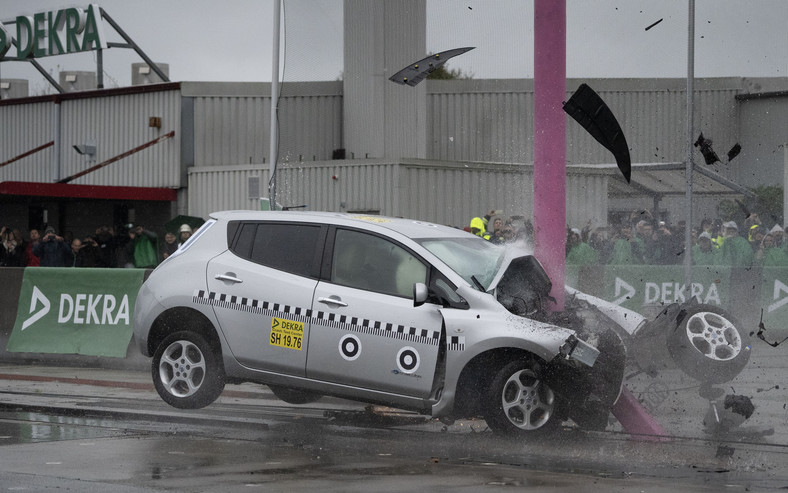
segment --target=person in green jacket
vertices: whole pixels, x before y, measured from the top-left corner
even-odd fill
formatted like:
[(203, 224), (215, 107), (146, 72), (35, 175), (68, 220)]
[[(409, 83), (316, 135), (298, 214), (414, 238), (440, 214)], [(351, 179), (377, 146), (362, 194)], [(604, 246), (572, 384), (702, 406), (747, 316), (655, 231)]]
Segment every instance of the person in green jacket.
[(692, 261), (694, 265), (720, 265), (721, 261), (721, 257), (719, 249), (713, 244), (711, 235), (705, 231), (698, 236), (698, 243), (692, 247), (691, 256), (692, 254)]
[(583, 265), (596, 265), (599, 259), (599, 255), (597, 251), (593, 249), (590, 245), (582, 241), (580, 229), (572, 228), (567, 237), (567, 247), (566, 264)]
[(620, 229), (620, 233), (614, 240), (612, 252), (609, 261), (609, 265), (635, 265), (642, 264), (642, 256), (638, 256), (639, 246), (632, 237), (632, 233), (629, 227), (624, 226)]
[(734, 221), (730, 221), (723, 224), (725, 235), (725, 240), (721, 248), (722, 264), (732, 267), (742, 267), (747, 268), (751, 267), (755, 261), (755, 254), (747, 239), (739, 235), (738, 226)]
[(759, 262), (765, 267), (781, 267), (788, 266), (788, 252), (776, 244), (775, 242), (773, 233), (768, 233), (763, 239), (756, 256)]

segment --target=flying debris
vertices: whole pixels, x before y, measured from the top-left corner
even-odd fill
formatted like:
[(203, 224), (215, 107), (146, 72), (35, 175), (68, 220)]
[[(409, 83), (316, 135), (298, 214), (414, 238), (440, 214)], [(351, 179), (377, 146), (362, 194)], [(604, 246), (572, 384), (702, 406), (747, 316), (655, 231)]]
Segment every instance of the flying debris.
[(702, 132), (694, 144), (694, 146), (699, 148), (704, 158), (707, 165), (710, 165), (720, 161), (720, 160), (716, 153), (711, 146), (713, 142), (711, 139), (705, 139)]
[(650, 25), (645, 28), (645, 31), (647, 31), (658, 24), (662, 22), (664, 18), (660, 18), (660, 19)]
[[(761, 317), (759, 325), (759, 329), (755, 335), (761, 340), (772, 347), (776, 347), (788, 340), (788, 336), (780, 341), (769, 342), (765, 337), (764, 334), (766, 331), (763, 321), (763, 309), (761, 309)], [(750, 334), (752, 337), (753, 333)]]
[(431, 73), (447, 62), (449, 59), (462, 54), (475, 48), (476, 47), (463, 47), (449, 50), (437, 53), (413, 63), (394, 74), (389, 80), (402, 85), (415, 86), (424, 79)]
[(738, 156), (741, 151), (741, 145), (737, 143), (729, 150), (727, 156), (728, 156), (728, 160), (729, 162), (737, 156)]
[(596, 92), (585, 84), (581, 84), (577, 90), (568, 101), (564, 102), (563, 107), (564, 111), (574, 119), (594, 137), (599, 143), (612, 152), (616, 160), (618, 167), (629, 184), (631, 176), (631, 160), (628, 146), (622, 130), (613, 113)]
[[(712, 147), (713, 141), (704, 137), (701, 132), (694, 145), (695, 147), (699, 147), (707, 165), (713, 164), (716, 162), (721, 162), (718, 156)], [(741, 145), (737, 143), (728, 151), (727, 155), (728, 163), (738, 156), (741, 151)]]

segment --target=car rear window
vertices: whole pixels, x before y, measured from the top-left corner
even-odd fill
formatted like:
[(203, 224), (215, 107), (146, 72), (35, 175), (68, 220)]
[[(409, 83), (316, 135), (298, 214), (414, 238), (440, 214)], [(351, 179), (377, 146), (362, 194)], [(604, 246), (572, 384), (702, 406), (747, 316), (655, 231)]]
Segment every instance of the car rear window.
[(247, 223), (242, 225), (232, 250), (241, 257), (262, 265), (295, 274), (310, 277), (314, 271), (315, 253), (320, 237), (321, 227), (316, 225), (265, 223)]

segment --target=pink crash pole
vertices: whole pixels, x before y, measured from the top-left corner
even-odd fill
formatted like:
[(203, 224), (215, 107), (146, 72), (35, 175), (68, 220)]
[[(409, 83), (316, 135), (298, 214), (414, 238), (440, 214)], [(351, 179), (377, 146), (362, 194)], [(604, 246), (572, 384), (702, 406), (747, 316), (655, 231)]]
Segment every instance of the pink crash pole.
[[(566, 94), (566, 0), (535, 0), (534, 27), (534, 90), (535, 108), (534, 117), (534, 200), (535, 254), (542, 263), (553, 284), (551, 294), (556, 300), (556, 311), (564, 310), (566, 214), (566, 117), (562, 107)], [(626, 431), (644, 440), (662, 440), (666, 434), (659, 423), (651, 416), (626, 387), (611, 411)]]
[(562, 107), (566, 94), (566, 0), (535, 0), (534, 28), (534, 97), (535, 101), (534, 122), (534, 200), (535, 255), (542, 263), (553, 284), (551, 294), (556, 300), (555, 311), (562, 311), (564, 306), (566, 220), (566, 139), (565, 135), (566, 119)]

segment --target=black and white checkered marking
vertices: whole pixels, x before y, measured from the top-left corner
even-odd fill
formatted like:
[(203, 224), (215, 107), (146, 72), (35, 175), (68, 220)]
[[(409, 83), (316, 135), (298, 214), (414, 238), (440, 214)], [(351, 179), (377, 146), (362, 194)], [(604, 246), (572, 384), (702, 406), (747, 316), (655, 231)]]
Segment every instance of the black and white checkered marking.
[(193, 294), (193, 302), (234, 310), (239, 310), (272, 317), (280, 317), (309, 324), (315, 324), (343, 330), (435, 346), (439, 345), (440, 331), (431, 330), (360, 318), (319, 311), (259, 300), (206, 291), (197, 289)]
[(420, 363), (420, 358), (417, 350), (411, 347), (404, 347), (397, 353), (397, 361), (396, 361), (399, 371), (406, 374), (412, 374), (417, 371)]
[(359, 339), (355, 335), (347, 334), (340, 339), (339, 344), (339, 351), (341, 355), (345, 360), (350, 361), (356, 360), (360, 356), (362, 347)]
[(448, 343), (448, 349), (451, 351), (465, 351), (465, 336), (450, 336)]

